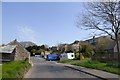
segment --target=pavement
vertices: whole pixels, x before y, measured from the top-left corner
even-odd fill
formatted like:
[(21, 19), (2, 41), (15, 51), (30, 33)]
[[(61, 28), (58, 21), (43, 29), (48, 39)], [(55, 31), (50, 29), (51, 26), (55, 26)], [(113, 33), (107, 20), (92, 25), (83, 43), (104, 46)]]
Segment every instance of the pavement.
[[(120, 80), (120, 75), (115, 74), (103, 71), (99, 70), (92, 69), (78, 66), (76, 66), (69, 64), (62, 64), (65, 66), (69, 68), (83, 72), (94, 76), (104, 80)], [(57, 64), (61, 64), (63, 63), (59, 63)]]
[(30, 62), (31, 62), (33, 66), (32, 67), (26, 74), (24, 78), (33, 78), (31, 79), (38, 78), (62, 78), (62, 79), (64, 78), (66, 80), (66, 78), (72, 78), (74, 80), (73, 78), (79, 79), (82, 78), (82, 80), (86, 79), (84, 80), (88, 79), (95, 80), (93, 79), (98, 80), (103, 80), (95, 76), (85, 73), (81, 71), (76, 70), (68, 67), (65, 66), (67, 65), (60, 64), (56, 62), (52, 61), (46, 61), (43, 59), (35, 57), (31, 57), (33, 58), (30, 58)]

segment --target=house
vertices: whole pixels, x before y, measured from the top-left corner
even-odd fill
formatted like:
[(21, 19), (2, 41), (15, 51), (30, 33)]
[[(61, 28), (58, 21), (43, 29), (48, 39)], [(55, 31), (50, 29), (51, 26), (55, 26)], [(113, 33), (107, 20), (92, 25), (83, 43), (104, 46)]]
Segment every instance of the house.
[(93, 36), (93, 38), (89, 39), (88, 39), (84, 41), (83, 42), (93, 45), (95, 45), (99, 43), (101, 43), (99, 42), (106, 40), (104, 41), (111, 40), (108, 36), (103, 36), (97, 37)]
[(80, 41), (76, 40), (72, 43), (70, 44), (61, 44), (57, 46), (58, 49), (61, 53), (69, 51), (75, 51), (75, 52), (79, 51)]
[(71, 44), (72, 48), (72, 51), (78, 52), (80, 47), (80, 41), (75, 41)]
[(111, 42), (105, 49), (106, 52), (110, 54), (114, 53), (114, 49), (116, 44), (115, 42)]
[[(107, 46), (105, 50), (107, 52), (105, 53), (112, 54), (113, 54), (114, 58), (118, 58), (117, 50), (117, 46), (114, 40), (111, 44), (110, 42), (110, 45)], [(119, 45), (120, 46), (120, 42)], [(118, 48), (120, 49), (120, 47)]]
[(61, 60), (74, 59), (75, 58), (75, 54), (73, 53), (62, 53), (60, 56), (60, 60)]
[(42, 51), (41, 54), (42, 57), (46, 58), (47, 55), (51, 53), (48, 51)]
[(65, 51), (65, 45), (67, 44), (59, 44), (57, 47), (57, 48), (61, 53)]
[(66, 44), (65, 47), (65, 51), (72, 51), (72, 47), (71, 44)]
[(0, 56), (1, 59), (0, 60), (4, 62), (4, 61), (8, 61), (21, 60), (29, 59), (30, 57), (30, 53), (18, 42), (15, 38), (15, 40), (9, 43), (8, 44), (1, 47), (0, 48), (0, 54), (1, 58)]
[(57, 51), (57, 47), (56, 46), (52, 46), (51, 48), (52, 52), (53, 52)]
[[(105, 51), (108, 53), (117, 53), (117, 45), (115, 41), (113, 41), (106, 47)], [(120, 46), (120, 42), (119, 45)], [(120, 48), (120, 47), (119, 47), (119, 48)]]

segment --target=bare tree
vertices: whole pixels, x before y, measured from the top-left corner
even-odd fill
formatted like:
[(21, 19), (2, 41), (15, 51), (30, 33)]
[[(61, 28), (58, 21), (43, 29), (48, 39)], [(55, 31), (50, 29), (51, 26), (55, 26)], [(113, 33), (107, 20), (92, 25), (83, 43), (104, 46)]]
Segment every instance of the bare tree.
[[(88, 8), (86, 8), (87, 10), (86, 14), (83, 15), (83, 18), (81, 22), (81, 18), (79, 18), (80, 16), (78, 18), (77, 27), (81, 27), (79, 28), (87, 30), (91, 29), (94, 30), (98, 30), (110, 36), (112, 40), (114, 40), (115, 41), (117, 45), (117, 50), (119, 54), (120, 52), (119, 48), (120, 50), (119, 42), (120, 44), (120, 1), (115, 1), (113, 2), (110, 1), (106, 2), (91, 2), (87, 3)], [(81, 24), (82, 23), (82, 26)]]

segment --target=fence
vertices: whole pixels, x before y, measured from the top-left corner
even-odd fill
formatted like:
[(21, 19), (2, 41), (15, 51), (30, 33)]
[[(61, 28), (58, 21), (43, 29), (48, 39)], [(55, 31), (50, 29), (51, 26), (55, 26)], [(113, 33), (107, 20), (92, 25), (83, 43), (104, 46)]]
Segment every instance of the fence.
[(101, 53), (103, 54), (99, 53), (95, 53), (95, 54), (92, 59), (94, 60), (105, 61), (118, 60), (120, 61), (120, 54), (118, 53)]

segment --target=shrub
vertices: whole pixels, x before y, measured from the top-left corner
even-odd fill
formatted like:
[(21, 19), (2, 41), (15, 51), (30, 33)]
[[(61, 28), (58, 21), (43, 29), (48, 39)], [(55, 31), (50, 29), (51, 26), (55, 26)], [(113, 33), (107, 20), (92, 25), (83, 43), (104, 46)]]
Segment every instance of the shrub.
[(84, 58), (84, 60), (86, 60), (90, 61), (92, 59), (90, 58)]
[(80, 54), (78, 53), (75, 54), (75, 59), (79, 60), (80, 58)]
[(85, 59), (83, 55), (82, 56), (82, 60), (84, 60)]

